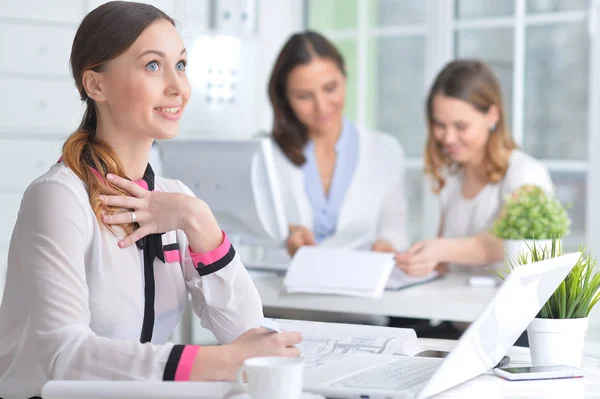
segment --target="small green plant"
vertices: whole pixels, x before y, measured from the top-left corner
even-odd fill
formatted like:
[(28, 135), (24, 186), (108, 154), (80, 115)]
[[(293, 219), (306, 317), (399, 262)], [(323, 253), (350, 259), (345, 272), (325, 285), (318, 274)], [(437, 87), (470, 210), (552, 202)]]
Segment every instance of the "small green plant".
[(540, 187), (529, 185), (524, 185), (515, 192), (507, 197), (503, 208), (503, 212), (494, 225), (490, 233), (499, 238), (506, 240), (513, 240), (534, 239), (539, 240), (564, 237), (568, 233), (571, 222), (564, 206), (552, 196), (545, 193)]
[[(595, 271), (596, 259), (591, 253), (580, 247), (581, 255), (576, 264), (539, 312), (536, 318), (551, 319), (564, 319), (585, 318), (600, 299), (600, 272)], [(563, 255), (563, 250), (559, 240), (553, 238), (551, 248), (537, 246), (535, 242), (528, 248), (528, 252), (520, 252), (515, 262), (507, 261), (504, 269), (488, 269), (504, 280), (515, 268), (523, 265), (561, 256)]]

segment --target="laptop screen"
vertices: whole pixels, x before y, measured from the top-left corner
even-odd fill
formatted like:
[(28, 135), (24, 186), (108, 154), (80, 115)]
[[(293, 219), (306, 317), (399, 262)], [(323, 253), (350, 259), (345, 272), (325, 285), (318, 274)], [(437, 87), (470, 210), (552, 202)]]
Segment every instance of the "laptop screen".
[(518, 267), (512, 271), (484, 310), (459, 339), (456, 346), (436, 371), (418, 397), (429, 397), (475, 377), (491, 369), (497, 364), (527, 327), (576, 263), (581, 254), (577, 252), (548, 260)]

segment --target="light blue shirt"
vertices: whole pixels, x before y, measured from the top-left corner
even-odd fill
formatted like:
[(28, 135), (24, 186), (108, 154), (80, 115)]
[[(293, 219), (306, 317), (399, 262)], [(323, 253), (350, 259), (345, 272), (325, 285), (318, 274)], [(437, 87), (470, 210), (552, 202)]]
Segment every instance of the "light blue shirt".
[(347, 190), (352, 180), (358, 159), (358, 135), (356, 127), (344, 118), (342, 131), (335, 146), (336, 158), (328, 197), (324, 191), (316, 160), (314, 144), (310, 141), (306, 146), (304, 152), (306, 161), (303, 167), (306, 193), (312, 209), (313, 217), (313, 230), (317, 244), (335, 233), (337, 224), (337, 218)]

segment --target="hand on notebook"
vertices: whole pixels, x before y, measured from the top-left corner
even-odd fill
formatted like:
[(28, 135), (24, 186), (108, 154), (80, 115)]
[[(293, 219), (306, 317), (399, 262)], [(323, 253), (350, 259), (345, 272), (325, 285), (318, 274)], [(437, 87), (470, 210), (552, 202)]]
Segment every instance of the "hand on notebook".
[(316, 245), (316, 244), (313, 232), (307, 228), (303, 226), (290, 226), (289, 230), (290, 232), (287, 242), (287, 249), (289, 254), (293, 257), (299, 248), (303, 246), (312, 246)]
[(263, 328), (256, 328), (248, 331), (236, 339), (232, 344), (244, 358), (259, 356), (273, 356), (296, 357), (300, 355), (299, 349), (295, 345), (299, 344), (302, 340), (302, 335), (298, 332), (287, 332), (283, 331), (279, 333), (274, 334)]
[(191, 370), (190, 380), (199, 381), (214, 381), (235, 380), (237, 371), (242, 365), (245, 359), (254, 357), (271, 356), (296, 357), (300, 356), (300, 350), (295, 346), (303, 340), (300, 332), (290, 332), (272, 333), (263, 328), (254, 328), (247, 331), (229, 344), (217, 346), (204, 346), (198, 351)]
[(406, 273), (411, 276), (425, 276), (433, 272), (444, 260), (440, 257), (445, 252), (443, 239), (431, 239), (418, 242), (404, 252), (396, 254), (397, 267)]

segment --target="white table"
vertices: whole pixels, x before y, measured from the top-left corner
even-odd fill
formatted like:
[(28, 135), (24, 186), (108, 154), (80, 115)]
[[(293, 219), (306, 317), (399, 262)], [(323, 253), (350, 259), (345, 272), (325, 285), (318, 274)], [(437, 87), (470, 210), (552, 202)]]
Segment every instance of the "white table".
[(478, 287), (470, 286), (468, 282), (468, 276), (455, 273), (434, 281), (410, 287), (397, 291), (386, 291), (381, 299), (376, 299), (331, 295), (301, 294), (289, 294), (285, 292), (282, 277), (272, 276), (255, 279), (255, 284), (261, 296), (264, 307), (276, 309), (294, 309), (356, 314), (364, 314), (462, 322), (473, 322), (496, 292), (496, 287)]
[[(582, 364), (585, 371), (585, 378), (579, 379), (510, 382), (499, 378), (489, 372), (436, 396), (440, 398), (562, 398), (575, 399), (593, 397), (600, 397), (600, 367), (596, 359), (584, 358)], [(167, 397), (181, 399), (211, 399), (224, 398), (229, 391), (236, 388), (234, 383), (179, 383), (157, 382), (74, 382), (53, 381), (45, 386), (43, 393), (44, 399), (111, 399), (115, 398), (130, 399), (155, 399)], [(513, 347), (508, 354), (511, 358), (511, 365), (530, 365), (528, 349)], [(421, 346), (425, 349), (433, 349), (450, 350), (457, 341), (426, 339), (419, 339)], [(61, 395), (56, 395), (59, 390)]]
[[(254, 282), (262, 299), (264, 307), (278, 310), (293, 309), (313, 311), (323, 311), (335, 313), (366, 314), (446, 321), (472, 322), (476, 318), (496, 292), (495, 287), (473, 287), (468, 284), (468, 275), (452, 274), (435, 281), (397, 291), (386, 291), (381, 299), (374, 299), (328, 295), (304, 294), (287, 294), (283, 286), (283, 278), (271, 275), (257, 278)], [(590, 326), (586, 335), (584, 353), (589, 356), (600, 356), (600, 321), (600, 305), (597, 305), (591, 315)], [(211, 332), (202, 328), (198, 319), (192, 314), (193, 333), (189, 332), (185, 336), (193, 336), (192, 342), (183, 338), (182, 343), (214, 344), (217, 340)]]
[[(283, 278), (271, 275), (254, 281), (262, 299), (264, 307), (277, 310), (293, 309), (313, 311), (323, 311), (335, 313), (365, 314), (445, 321), (473, 322), (496, 292), (495, 287), (475, 287), (468, 284), (469, 276), (454, 273), (435, 281), (396, 291), (386, 291), (381, 299), (374, 299), (328, 295), (302, 294), (287, 294), (283, 286)], [(598, 304), (590, 316), (590, 325), (586, 335), (584, 354), (600, 358), (600, 304)], [(211, 332), (202, 332), (195, 325), (196, 337), (212, 336)]]
[[(600, 397), (600, 362), (594, 358), (584, 357), (581, 366), (585, 371), (585, 378), (554, 380), (530, 381), (507, 381), (496, 376), (492, 372), (488, 372), (441, 394), (435, 397), (445, 398), (539, 398), (574, 399), (596, 397)], [(526, 366), (531, 365), (528, 348), (514, 347), (507, 352), (511, 359), (510, 366)], [(425, 349), (451, 350), (457, 341), (432, 339), (419, 339), (421, 346)]]
[[(469, 286), (468, 275), (454, 273), (437, 280), (395, 291), (386, 291), (381, 298), (377, 299), (332, 295), (306, 294), (290, 294), (286, 292), (283, 283), (283, 277), (267, 273), (258, 277), (253, 274), (253, 279), (260, 295), (266, 312), (275, 310), (275, 317), (287, 318), (276, 311), (298, 310), (331, 312), (337, 314), (350, 314), (403, 317), (440, 321), (473, 322), (496, 292), (496, 287), (479, 287)], [(217, 340), (211, 332), (201, 327), (199, 320), (193, 317), (190, 335), (193, 343), (212, 344)], [(297, 315), (293, 314), (288, 318), (301, 318)], [(359, 322), (352, 320), (342, 322), (355, 323)], [(191, 341), (180, 341), (185, 344)]]

